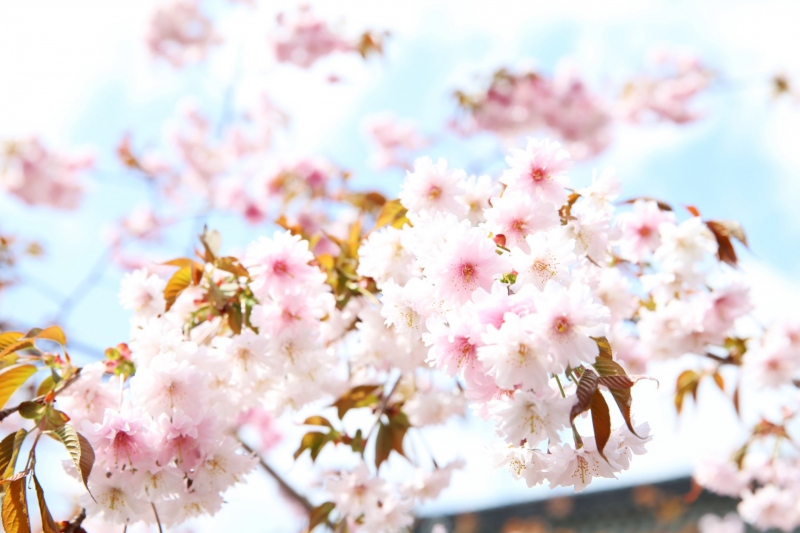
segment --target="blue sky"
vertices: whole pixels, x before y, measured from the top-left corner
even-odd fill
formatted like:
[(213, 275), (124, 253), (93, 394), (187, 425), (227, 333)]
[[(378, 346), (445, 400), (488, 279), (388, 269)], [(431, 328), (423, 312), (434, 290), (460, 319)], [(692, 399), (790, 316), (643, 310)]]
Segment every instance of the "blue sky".
[[(368, 166), (369, 148), (360, 128), (364, 116), (391, 109), (400, 117), (414, 118), (424, 132), (435, 133), (455, 111), (452, 90), (470, 85), (495, 68), (532, 62), (548, 73), (564, 58), (571, 58), (595, 85), (604, 91), (640, 68), (649, 48), (664, 45), (693, 50), (721, 75), (721, 81), (696, 105), (707, 116), (693, 126), (620, 127), (613, 148), (599, 158), (575, 167), (574, 181), (587, 182), (594, 167), (616, 166), (627, 196), (655, 196), (677, 205), (696, 204), (706, 217), (741, 220), (751, 242), (751, 259), (761, 301), (776, 314), (786, 308), (776, 291), (796, 291), (795, 277), (800, 265), (799, 182), (800, 102), (771, 102), (768, 80), (775, 72), (800, 73), (797, 56), (800, 38), (790, 21), (800, 20), (800, 6), (788, 1), (738, 2), (642, 1), (632, 7), (629, 2), (563, 2), (557, 6), (542, 2), (480, 2), (326, 3), (319, 8), (353, 35), (365, 26), (392, 30), (385, 58), (364, 63), (354, 58), (332, 58), (308, 72), (269, 64), (263, 40), (273, 12), (252, 15), (243, 8), (214, 7), (230, 42), (206, 64), (178, 74), (146, 57), (141, 37), (152, 2), (63, 2), (32, 0), (23, 4), (0, 3), (0, 140), (38, 132), (56, 146), (92, 146), (98, 155), (98, 170), (90, 175), (90, 191), (80, 212), (64, 213), (23, 207), (11, 198), (0, 197), (2, 230), (37, 238), (49, 253), (44, 259), (24, 263), (24, 276), (65, 295), (75, 287), (102, 253), (101, 229), (147, 198), (144, 190), (113, 161), (113, 148), (125, 130), (150, 143), (164, 143), (161, 124), (174, 117), (177, 104), (189, 95), (212, 116), (221, 116), (222, 98), (231, 79), (236, 75), (235, 107), (246, 106), (263, 88), (294, 116), (292, 130), (279, 146), (296, 153), (321, 154), (354, 172), (356, 183), (396, 194), (403, 176), (399, 171), (377, 173)], [(127, 339), (127, 315), (114, 304), (121, 273), (110, 268), (67, 320), (67, 334), (99, 348)], [(545, 496), (496, 473), (483, 487), (450, 491), (439, 508), (448, 509)], [(54, 304), (36, 290), (22, 289), (2, 295), (0, 315), (38, 326), (54, 312)], [(484, 138), (465, 143), (451, 140), (432, 146), (427, 153), (463, 165), (495, 155), (498, 149)], [(645, 461), (625, 478), (631, 481), (687, 472), (692, 458), (671, 449), (668, 459)], [(222, 230), (226, 244), (242, 245), (259, 232), (228, 219), (216, 218), (208, 222)], [(176, 225), (163, 245), (165, 255), (185, 255), (191, 224)], [(329, 72), (339, 72), (344, 82), (331, 86), (323, 81)], [(703, 419), (682, 423), (680, 431), (699, 431)], [(489, 474), (479, 468), (466, 474), (473, 481)], [(733, 435), (736, 429), (728, 422), (720, 434)], [(671, 418), (664, 431), (679, 434)], [(464, 448), (467, 454), (480, 454), (480, 449)], [(465, 436), (479, 430), (463, 427)]]

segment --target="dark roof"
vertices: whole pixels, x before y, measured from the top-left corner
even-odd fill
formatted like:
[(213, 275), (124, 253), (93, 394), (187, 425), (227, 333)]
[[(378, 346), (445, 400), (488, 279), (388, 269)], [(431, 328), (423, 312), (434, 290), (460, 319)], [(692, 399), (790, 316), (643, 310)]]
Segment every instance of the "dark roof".
[(737, 500), (721, 496), (705, 491), (693, 491), (691, 479), (687, 477), (658, 483), (581, 494), (505, 506), (459, 514), (421, 518), (416, 529), (416, 533), (429, 533), (436, 523), (443, 524), (449, 533), (676, 533), (698, 533), (697, 524), (700, 517), (710, 513), (720, 516), (736, 511)]

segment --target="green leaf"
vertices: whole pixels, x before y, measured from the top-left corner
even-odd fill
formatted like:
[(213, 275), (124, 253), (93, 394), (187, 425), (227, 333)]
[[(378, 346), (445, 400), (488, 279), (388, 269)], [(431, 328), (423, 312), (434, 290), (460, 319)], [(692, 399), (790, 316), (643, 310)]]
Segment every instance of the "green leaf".
[(44, 404), (34, 401), (25, 401), (20, 403), (20, 406), (18, 412), (22, 418), (36, 421), (37, 425), (45, 415), (46, 408)]
[(19, 429), (16, 433), (8, 434), (0, 443), (0, 475), (2, 479), (6, 479), (12, 476), (16, 467), (16, 463), (19, 452), (27, 434), (26, 429)]
[(44, 396), (55, 388), (55, 382), (52, 375), (48, 376), (42, 381), (37, 389), (36, 396)]
[(169, 311), (172, 306), (183, 291), (191, 285), (192, 279), (192, 266), (187, 266), (179, 269), (169, 280), (164, 290), (164, 297), (166, 301), (166, 306), (165, 311)]
[(8, 483), (2, 505), (2, 521), (5, 533), (31, 533), (31, 529), (26, 498), (26, 480), (24, 477)]
[(33, 479), (35, 487), (42, 523), (42, 533), (59, 533), (59, 529), (54, 521), (45, 501), (43, 490), (35, 475), (33, 475)]
[(337, 407), (338, 414), (340, 421), (349, 410), (355, 408), (367, 407), (376, 404), (379, 400), (377, 396), (373, 394), (381, 385), (361, 385), (354, 388), (347, 392), (332, 405)]
[(300, 445), (293, 455), (296, 460), (306, 449), (310, 450), (311, 460), (315, 461), (317, 457), (324, 447), (330, 440), (330, 434), (318, 432), (308, 432), (302, 437)]
[(592, 422), (598, 453), (605, 459), (604, 449), (610, 437), (611, 431), (611, 423), (609, 409), (607, 404), (602, 394), (599, 390), (595, 390), (590, 405)]
[(33, 365), (21, 365), (8, 368), (0, 374), (0, 408), (2, 408), (13, 394), (37, 371), (37, 367)]
[(303, 423), (303, 425), (324, 426), (332, 428), (332, 424), (325, 418), (321, 416), (311, 416), (306, 419)]
[(95, 456), (93, 449), (86, 439), (69, 424), (65, 424), (53, 430), (53, 433), (57, 435), (66, 448), (71, 457), (74, 464), (80, 475), (84, 485), (91, 496), (88, 484), (88, 479), (94, 464)]
[(309, 524), (306, 532), (310, 533), (313, 530), (319, 525), (325, 522), (328, 518), (328, 517), (335, 507), (335, 504), (331, 502), (326, 502), (311, 510), (309, 517)]

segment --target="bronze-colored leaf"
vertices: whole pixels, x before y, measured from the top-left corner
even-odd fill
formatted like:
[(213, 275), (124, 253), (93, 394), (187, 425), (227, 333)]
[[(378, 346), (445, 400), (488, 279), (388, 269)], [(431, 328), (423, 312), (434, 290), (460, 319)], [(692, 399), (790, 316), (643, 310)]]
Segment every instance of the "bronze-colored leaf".
[(164, 290), (164, 296), (166, 303), (165, 311), (169, 311), (169, 310), (175, 302), (182, 292), (192, 284), (192, 266), (186, 266), (180, 268), (169, 280)]
[(719, 388), (720, 390), (724, 392), (725, 388), (724, 380), (721, 375), (717, 372), (713, 372), (712, 376), (716, 384)]
[(377, 435), (375, 447), (375, 462), (376, 468), (380, 468), (381, 464), (387, 460), (393, 448), (393, 441), (389, 426), (382, 423), (380, 423), (379, 429)]
[(579, 415), (589, 409), (594, 393), (597, 389), (598, 379), (599, 376), (590, 370), (583, 372), (578, 381), (576, 393), (576, 403), (572, 406), (570, 414), (570, 423)]
[(233, 274), (238, 277), (244, 277), (249, 279), (250, 276), (248, 271), (239, 261), (236, 257), (228, 256), (215, 259), (214, 266), (219, 269)]
[(227, 311), (227, 321), (228, 325), (233, 333), (238, 335), (241, 334), (243, 323), (243, 317), (241, 305), (237, 303), (236, 304), (230, 305), (226, 307)]
[(676, 386), (675, 406), (678, 413), (680, 414), (685, 396), (687, 394), (691, 394), (696, 399), (697, 388), (699, 381), (699, 375), (695, 372), (691, 370), (686, 370), (679, 375), (677, 379)]
[(309, 524), (306, 533), (309, 533), (321, 524), (327, 521), (329, 515), (335, 508), (335, 504), (331, 502), (326, 502), (312, 509), (309, 515)]
[(303, 423), (303, 425), (324, 426), (329, 427), (333, 427), (331, 423), (325, 418), (321, 416), (311, 416), (306, 419)]
[[(603, 336), (604, 337), (590, 337), (595, 341), (598, 346), (599, 352), (598, 358), (609, 359), (613, 359), (613, 352), (609, 342), (607, 338)], [(599, 375), (603, 375), (602, 373)]]
[(36, 476), (34, 474), (33, 477), (42, 523), (42, 533), (61, 533), (53, 518), (46, 504), (43, 490)]
[(2, 505), (2, 521), (4, 529), (6, 533), (31, 533), (31, 529), (26, 497), (26, 480), (24, 477), (10, 482), (6, 487)]
[(598, 380), (598, 384), (608, 387), (610, 389), (630, 389), (635, 384), (635, 380), (626, 375), (612, 375), (608, 376), (601, 376)]
[(343, 419), (348, 410), (355, 408), (367, 407), (376, 404), (379, 399), (374, 393), (381, 385), (361, 385), (354, 388), (347, 392), (332, 405), (337, 408), (339, 419)]
[(0, 408), (4, 406), (11, 396), (37, 371), (37, 367), (33, 365), (28, 364), (11, 367), (0, 373)]
[(736, 267), (738, 263), (738, 259), (735, 250), (731, 241), (731, 233), (725, 223), (718, 221), (707, 221), (706, 225), (714, 236), (718, 246), (717, 256), (720, 261), (730, 265)]
[(602, 394), (599, 390), (595, 390), (592, 396), (590, 406), (592, 422), (598, 453), (605, 459), (604, 449), (610, 437), (611, 431), (611, 424), (609, 408)]

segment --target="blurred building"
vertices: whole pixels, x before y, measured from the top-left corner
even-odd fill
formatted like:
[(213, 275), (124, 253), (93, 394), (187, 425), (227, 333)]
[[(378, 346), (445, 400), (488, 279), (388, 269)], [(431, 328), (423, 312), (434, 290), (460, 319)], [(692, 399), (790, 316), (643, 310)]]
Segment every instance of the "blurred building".
[(723, 516), (736, 510), (737, 500), (717, 495), (706, 491), (695, 493), (689, 477), (658, 483), (554, 498), (547, 500), (511, 505), (462, 514), (422, 518), (416, 531), (420, 533), (429, 533), (436, 524), (443, 524), (449, 533), (699, 533), (697, 521), (706, 514)]

